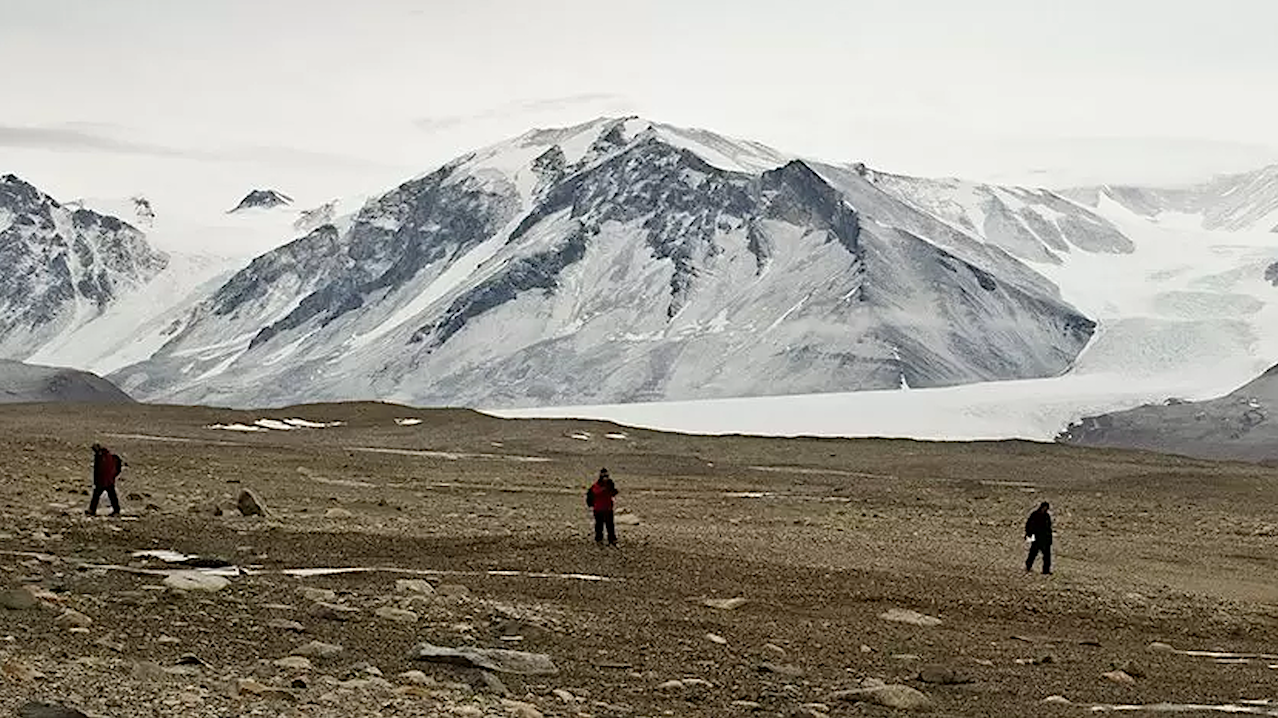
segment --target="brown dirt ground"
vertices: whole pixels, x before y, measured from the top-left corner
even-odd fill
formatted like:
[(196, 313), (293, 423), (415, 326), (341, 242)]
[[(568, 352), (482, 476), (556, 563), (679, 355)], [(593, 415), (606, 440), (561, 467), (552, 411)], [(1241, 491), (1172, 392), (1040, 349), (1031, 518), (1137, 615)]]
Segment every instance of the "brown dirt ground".
[[(503, 677), (513, 694), (551, 715), (719, 716), (752, 714), (732, 701), (757, 701), (754, 715), (784, 715), (870, 676), (919, 687), (935, 700), (934, 716), (1080, 715), (1100, 704), (1218, 703), (1278, 697), (1278, 660), (1235, 663), (1147, 650), (1153, 640), (1185, 649), (1278, 653), (1277, 471), (1257, 466), (1020, 442), (976, 443), (684, 436), (569, 420), (501, 420), (462, 410), (416, 410), (380, 404), (340, 404), (255, 412), (178, 407), (4, 406), (0, 416), (0, 551), (45, 553), (45, 559), (0, 553), (0, 588), (36, 582), (95, 620), (92, 634), (72, 634), (54, 625), (55, 611), (0, 611), (0, 658), (47, 666), (95, 655), (120, 665), (150, 660), (165, 666), (192, 652), (214, 668), (196, 683), (221, 696), (232, 674), (288, 682), (262, 665), (310, 639), (338, 643), (347, 651), (317, 674), (368, 661), (389, 677), (416, 667), (446, 680), (478, 683), (474, 672), (409, 662), (408, 651), (419, 640), (547, 652), (562, 669), (555, 677)], [(220, 557), (257, 569), (219, 593), (185, 596), (141, 588), (160, 578), (114, 570), (94, 570), (80, 563), (158, 567), (129, 554), (152, 547)], [(287, 567), (381, 566), (448, 572), (432, 582), (465, 585), (472, 597), (436, 600), (414, 625), (374, 617), (403, 575), (376, 573), (297, 578), (270, 572)], [(119, 487), (128, 520), (85, 517), (90, 442), (103, 441), (129, 461)], [(582, 494), (598, 467), (608, 465), (621, 491), (617, 505), (640, 523), (620, 526), (621, 550), (594, 547)], [(1055, 576), (1025, 575), (1020, 525), (1040, 500), (1052, 501), (1056, 521)], [(25, 682), (0, 674), (0, 715), (32, 698), (67, 699), (57, 675)], [(298, 586), (330, 588), (361, 613), (347, 623), (309, 617)], [(247, 434), (207, 429), (212, 422), (250, 422), (264, 417), (346, 422), (341, 427)], [(231, 503), (244, 486), (255, 490), (272, 510), (269, 518), (192, 512), (192, 508)], [(121, 699), (76, 695), (87, 710), (104, 715), (157, 715)], [(924, 685), (914, 677), (928, 663), (946, 664), (975, 681), (955, 686)], [(942, 618), (931, 628), (886, 622), (878, 614), (897, 606)], [(490, 570), (594, 574), (616, 579), (608, 582), (483, 574)], [(237, 697), (217, 713), (277, 715), (257, 699)], [(891, 708), (842, 703), (829, 706), (832, 716), (891, 715)], [(1134, 686), (1117, 685), (1100, 675), (1126, 660), (1141, 674)], [(656, 689), (663, 681), (702, 677), (714, 687), (673, 693)], [(311, 692), (302, 689), (287, 715), (322, 714)], [(695, 599), (736, 596), (749, 602), (732, 612), (706, 607)], [(764, 660), (797, 665), (804, 675), (792, 678), (758, 670)], [(308, 628), (301, 636), (265, 627), (276, 618), (295, 618)], [(584, 699), (570, 706), (549, 693), (558, 687)], [(374, 452), (370, 448), (453, 453), (461, 456)], [(1049, 695), (1065, 695), (1074, 705), (1043, 705)], [(516, 645), (498, 638), (516, 629), (525, 637)], [(332, 506), (351, 511), (350, 518), (325, 517)], [(419, 426), (396, 426), (397, 417), (420, 417)], [(391, 715), (400, 709), (387, 703), (367, 713)]]

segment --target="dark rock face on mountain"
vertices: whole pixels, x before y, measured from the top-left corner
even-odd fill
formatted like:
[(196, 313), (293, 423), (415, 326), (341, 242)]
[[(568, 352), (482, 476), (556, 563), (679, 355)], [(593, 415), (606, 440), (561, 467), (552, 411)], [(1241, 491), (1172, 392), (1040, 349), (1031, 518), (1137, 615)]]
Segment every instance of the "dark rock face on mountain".
[(112, 376), (140, 397), (195, 403), (255, 404), (374, 397), (418, 403), (484, 406), (612, 402), (931, 386), (1061, 374), (1089, 339), (1095, 324), (1061, 299), (1055, 286), (1001, 249), (886, 193), (847, 169), (779, 159), (765, 148), (626, 118), (533, 133), (465, 156), (367, 203), (348, 223), (321, 225), (302, 238), (258, 258), (198, 306), (181, 332), (150, 359)]
[(253, 189), (229, 212), (233, 213), (251, 209), (266, 209), (293, 204), (293, 199), (289, 196), (275, 190)]
[(1058, 439), (1062, 442), (1088, 446), (1142, 449), (1209, 459), (1230, 459), (1252, 461), (1278, 461), (1278, 364), (1256, 379), (1224, 397), (1200, 402), (1171, 401), (1165, 404), (1143, 406), (1135, 409), (1082, 419), (1069, 427)]
[(33, 365), (7, 360), (0, 360), (0, 403), (71, 402), (96, 403), (130, 403), (134, 400), (109, 381), (89, 373), (71, 369)]
[(13, 175), (0, 176), (0, 264), (5, 270), (0, 280), (0, 356), (22, 359), (46, 340), (75, 323), (91, 320), (130, 289), (145, 283), (165, 268), (169, 256), (150, 247), (139, 230), (116, 218), (62, 204)]

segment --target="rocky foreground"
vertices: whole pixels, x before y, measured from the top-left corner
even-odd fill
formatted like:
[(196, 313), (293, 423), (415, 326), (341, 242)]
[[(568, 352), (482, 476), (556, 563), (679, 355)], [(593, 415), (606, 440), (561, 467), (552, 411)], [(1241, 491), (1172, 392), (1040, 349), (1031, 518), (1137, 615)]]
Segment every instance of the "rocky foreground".
[[(1029, 444), (938, 445), (902, 442), (680, 437), (587, 422), (501, 421), (463, 412), (412, 412), (399, 406), (335, 405), (271, 414), (259, 432), (259, 415), (162, 407), (121, 407), (93, 416), (66, 409), (0, 409), (0, 448), (9, 456), (0, 503), (0, 716), (636, 716), (1079, 715), (1125, 707), (1154, 711), (1206, 705), (1237, 714), (1277, 715), (1278, 601), (1272, 551), (1278, 532), (1262, 498), (1273, 495), (1275, 472), (1261, 468)], [(120, 486), (126, 514), (116, 519), (84, 517), (83, 447), (100, 438), (130, 461)], [(590, 474), (605, 461), (619, 481), (621, 550), (591, 544), (580, 495)], [(1025, 575), (1019, 566), (1022, 515), (1042, 497), (1058, 508), (1057, 575)]]

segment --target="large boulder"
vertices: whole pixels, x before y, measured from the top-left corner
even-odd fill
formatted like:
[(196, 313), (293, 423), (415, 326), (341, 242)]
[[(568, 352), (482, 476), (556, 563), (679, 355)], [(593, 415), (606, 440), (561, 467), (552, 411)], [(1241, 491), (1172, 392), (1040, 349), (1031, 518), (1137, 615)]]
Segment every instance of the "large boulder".
[(239, 495), (237, 501), (237, 508), (243, 516), (266, 516), (267, 512), (266, 505), (256, 493), (250, 489), (243, 489)]

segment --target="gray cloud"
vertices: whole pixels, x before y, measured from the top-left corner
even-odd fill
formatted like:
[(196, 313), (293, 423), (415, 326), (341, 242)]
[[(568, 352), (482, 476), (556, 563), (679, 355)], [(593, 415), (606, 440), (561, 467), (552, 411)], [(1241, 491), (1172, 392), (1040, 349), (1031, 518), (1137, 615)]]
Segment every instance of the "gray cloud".
[(353, 168), (389, 168), (393, 165), (354, 156), (282, 146), (265, 146), (231, 147), (212, 150), (182, 148), (159, 144), (133, 141), (112, 136), (112, 132), (125, 131), (125, 127), (107, 123), (81, 122), (70, 122), (57, 125), (39, 126), (22, 126), (0, 125), (0, 147), (75, 152), (95, 152), (164, 158), (226, 162), (273, 162), (290, 165)]
[(541, 99), (516, 101), (505, 103), (472, 113), (435, 116), (416, 119), (413, 124), (419, 129), (428, 132), (437, 132), (450, 129), (470, 123), (487, 121), (511, 115), (539, 114), (586, 106), (607, 106), (614, 109), (628, 107), (630, 102), (624, 96), (610, 93), (588, 92)]

